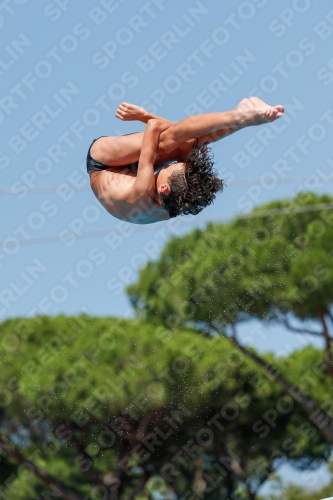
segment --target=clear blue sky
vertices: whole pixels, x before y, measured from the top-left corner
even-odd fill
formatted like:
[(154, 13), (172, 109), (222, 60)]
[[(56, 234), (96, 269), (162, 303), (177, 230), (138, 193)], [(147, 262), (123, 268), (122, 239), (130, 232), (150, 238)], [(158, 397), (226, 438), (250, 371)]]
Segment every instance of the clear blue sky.
[[(234, 2), (229, 8), (217, 1), (167, 1), (136, 2), (108, 0), (97, 2), (87, 0), (78, 6), (70, 0), (58, 0), (38, 6), (31, 2), (12, 1), (1, 4), (0, 21), (3, 42), (0, 54), (1, 99), (0, 116), (1, 137), (0, 160), (1, 188), (9, 187), (14, 194), (1, 194), (1, 265), (0, 318), (20, 316), (36, 311), (71, 314), (86, 310), (95, 315), (132, 315), (123, 287), (135, 280), (138, 268), (150, 257), (156, 256), (170, 234), (180, 235), (210, 219), (224, 221), (268, 200), (294, 195), (299, 189), (332, 193), (333, 153), (332, 148), (333, 110), (332, 13), (326, 3), (313, 0), (271, 2), (267, 1)], [(229, 185), (214, 205), (196, 217), (179, 218), (170, 225), (128, 226), (111, 217), (98, 203), (89, 189), (84, 163), (87, 150), (92, 140), (101, 135), (113, 135), (143, 129), (142, 124), (119, 122), (114, 115), (117, 105), (123, 100), (140, 104), (174, 121), (192, 113), (231, 109), (244, 97), (256, 94), (272, 104), (286, 104), (286, 117), (275, 125), (246, 129), (213, 146), (217, 168)], [(254, 334), (254, 341), (261, 349), (282, 348), (287, 341), (297, 348), (296, 338), (277, 335), (269, 335), (264, 344)], [(118, 230), (110, 235), (78, 239), (75, 234)], [(36, 192), (36, 188), (59, 187), (59, 192)], [(56, 241), (38, 243), (38, 239), (53, 237)], [(72, 186), (82, 187), (82, 193), (71, 190)], [(296, 182), (299, 177), (309, 178), (304, 182)], [(36, 275), (31, 270), (31, 265), (37, 268)]]
[[(150, 257), (155, 257), (169, 235), (180, 235), (211, 219), (223, 221), (266, 201), (293, 195), (300, 189), (332, 193), (333, 163), (332, 137), (333, 133), (333, 65), (331, 48), (333, 39), (333, 13), (326, 3), (313, 0), (271, 2), (264, 0), (234, 3), (229, 8), (217, 1), (167, 1), (136, 2), (108, 0), (97, 2), (87, 0), (78, 6), (70, 0), (58, 0), (38, 6), (31, 2), (10, 1), (1, 5), (0, 22), (3, 43), (0, 54), (1, 100), (0, 113), (1, 140), (0, 153), (1, 188), (10, 187), (13, 194), (1, 194), (0, 319), (38, 312), (75, 314), (85, 309), (94, 315), (132, 315), (124, 287), (135, 280), (138, 268)], [(286, 107), (286, 117), (275, 124), (241, 131), (213, 146), (217, 169), (229, 185), (215, 204), (196, 217), (183, 217), (166, 224), (139, 227), (127, 225), (113, 218), (100, 206), (89, 188), (84, 164), (87, 150), (92, 140), (101, 135), (114, 135), (143, 129), (142, 124), (121, 122), (114, 117), (117, 105), (123, 100), (140, 104), (174, 121), (192, 113), (231, 109), (244, 97), (255, 94), (272, 104), (283, 103)], [(286, 342), (298, 348), (297, 339), (281, 332), (278, 336), (273, 333), (263, 342), (259, 335), (253, 335), (254, 343), (262, 349), (283, 349)], [(109, 230), (111, 234), (80, 239), (74, 235)], [(59, 193), (37, 189), (59, 187)], [(73, 191), (73, 186), (83, 187), (81, 192)], [(51, 243), (42, 239), (51, 237)]]
[[(169, 235), (181, 235), (208, 220), (225, 221), (264, 202), (293, 195), (301, 189), (333, 194), (333, 53), (333, 12), (331, 3), (312, 0), (261, 0), (226, 2), (218, 0), (149, 1), (109, 0), (75, 2), (71, 0), (44, 2), (9, 0), (0, 5), (1, 48), (0, 53), (1, 96), (0, 101), (0, 173), (1, 177), (0, 320), (37, 313), (72, 314), (87, 311), (93, 315), (128, 316), (133, 315), (123, 287), (136, 279), (138, 269), (149, 257), (156, 257)], [(117, 105), (122, 101), (137, 103), (172, 120), (178, 120), (192, 113), (231, 109), (243, 98), (255, 94), (272, 104), (286, 105), (286, 117), (274, 125), (242, 131), (213, 146), (217, 169), (228, 182), (228, 187), (212, 206), (196, 217), (181, 218), (165, 224), (142, 227), (126, 225), (111, 217), (98, 203), (89, 189), (85, 165), (87, 149), (94, 138), (104, 135), (115, 135), (143, 129), (141, 124), (119, 122), (114, 116)], [(280, 352), (300, 347), (299, 341), (281, 329), (259, 331), (255, 325), (244, 332), (259, 349)], [(91, 234), (89, 238), (79, 239), (72, 234), (111, 231), (107, 237)], [(73, 191), (72, 186), (83, 187), (81, 192)], [(59, 192), (45, 189), (60, 186)], [(12, 194), (5, 194), (5, 188), (11, 188)]]

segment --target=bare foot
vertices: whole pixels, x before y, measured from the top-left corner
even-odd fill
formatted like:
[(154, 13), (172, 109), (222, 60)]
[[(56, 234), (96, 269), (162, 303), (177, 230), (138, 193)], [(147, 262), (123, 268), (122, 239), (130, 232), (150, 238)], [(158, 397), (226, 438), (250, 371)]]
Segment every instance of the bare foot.
[(250, 97), (242, 100), (239, 104), (236, 109), (239, 112), (241, 125), (247, 126), (248, 125), (257, 125), (265, 123), (269, 123), (283, 116), (284, 112), (284, 106), (280, 105), (270, 106), (260, 99), (256, 97)]
[(124, 121), (141, 121), (145, 122), (146, 113), (145, 109), (141, 107), (136, 105), (123, 102), (118, 108), (115, 116), (119, 119), (123, 120)]

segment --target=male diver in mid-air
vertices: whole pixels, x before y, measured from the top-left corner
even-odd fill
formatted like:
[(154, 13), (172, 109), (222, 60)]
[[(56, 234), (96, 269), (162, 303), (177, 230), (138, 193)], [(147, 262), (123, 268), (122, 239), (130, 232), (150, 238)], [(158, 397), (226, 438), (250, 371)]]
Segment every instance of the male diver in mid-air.
[(223, 188), (223, 181), (217, 177), (213, 169), (213, 162), (209, 155), (207, 144), (217, 141), (236, 131), (249, 126), (272, 122), (283, 115), (284, 109), (283, 105), (269, 106), (257, 97), (243, 99), (235, 109), (225, 112), (210, 113), (189, 117), (175, 123), (151, 114), (139, 106), (123, 103), (117, 108), (116, 117), (125, 121), (137, 120), (146, 123), (145, 131), (121, 136), (111, 136), (101, 137), (94, 141), (88, 151), (87, 166), (93, 192), (101, 203), (110, 214), (121, 220), (137, 224), (154, 223), (184, 214), (197, 214), (214, 200), (217, 192), (221, 192)]

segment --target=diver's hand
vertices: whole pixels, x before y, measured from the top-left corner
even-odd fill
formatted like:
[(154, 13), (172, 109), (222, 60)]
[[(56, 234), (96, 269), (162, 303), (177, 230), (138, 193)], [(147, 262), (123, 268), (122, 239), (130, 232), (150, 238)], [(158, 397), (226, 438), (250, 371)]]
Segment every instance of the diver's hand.
[(117, 109), (116, 114), (115, 116), (119, 119), (123, 120), (124, 121), (138, 121), (147, 122), (147, 120), (148, 114), (144, 108), (136, 105), (123, 102)]

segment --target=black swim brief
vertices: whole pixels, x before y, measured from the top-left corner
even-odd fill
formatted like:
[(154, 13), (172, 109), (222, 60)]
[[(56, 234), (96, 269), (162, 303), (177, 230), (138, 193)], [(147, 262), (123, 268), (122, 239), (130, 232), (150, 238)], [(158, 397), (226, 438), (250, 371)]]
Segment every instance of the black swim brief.
[[(92, 145), (100, 138), (99, 136), (99, 138), (94, 140), (90, 146), (88, 151), (86, 163), (87, 167), (87, 171), (89, 172), (89, 170), (95, 171), (99, 171), (104, 170), (111, 168), (111, 166), (109, 165), (102, 164), (102, 163), (92, 158), (90, 152)], [(125, 167), (129, 168), (134, 171), (137, 171), (138, 165), (138, 161), (130, 164), (127, 164), (120, 167)], [(123, 134), (126, 135), (131, 135), (135, 133), (137, 133), (136, 132), (128, 134)], [(106, 137), (104, 136), (100, 136), (102, 137)]]

